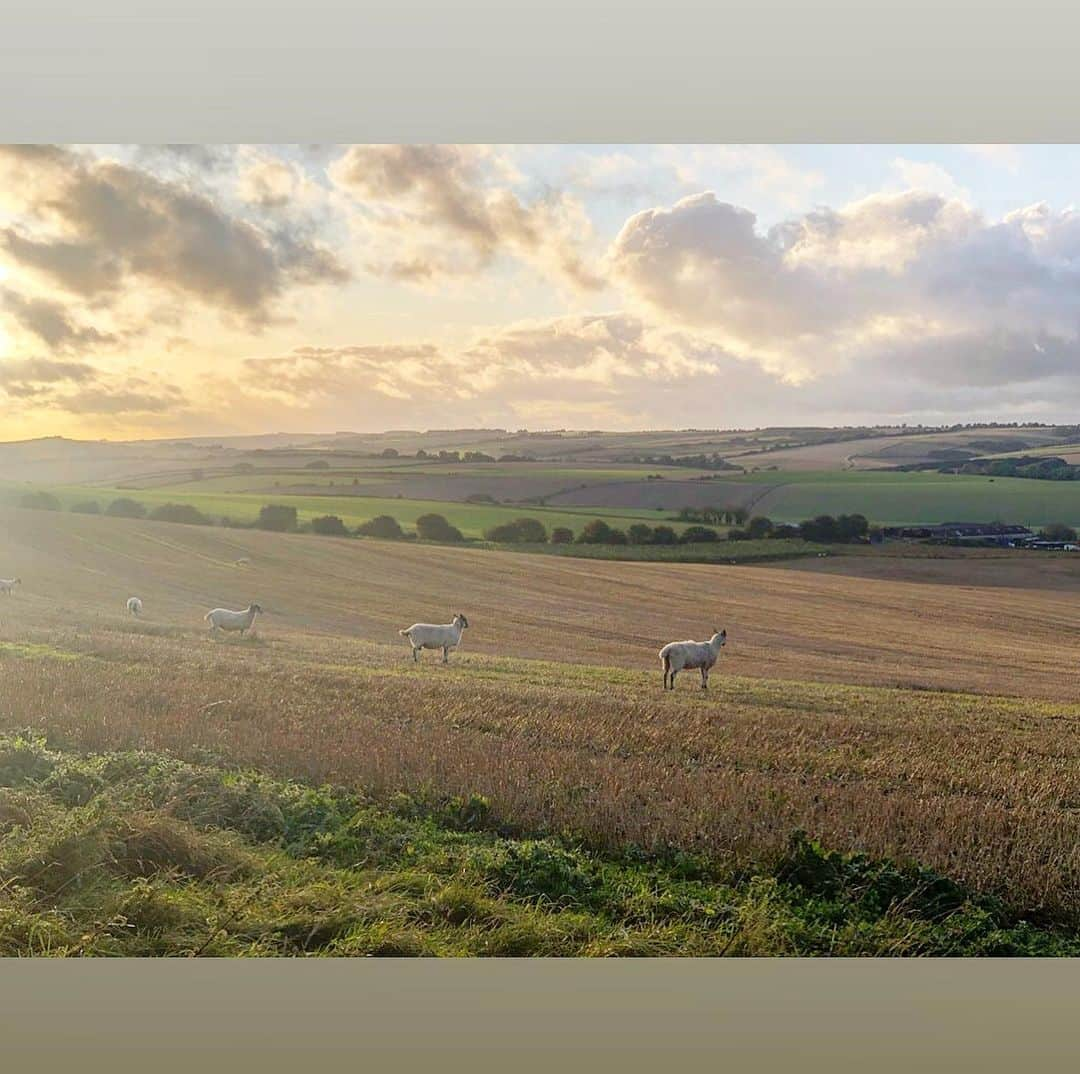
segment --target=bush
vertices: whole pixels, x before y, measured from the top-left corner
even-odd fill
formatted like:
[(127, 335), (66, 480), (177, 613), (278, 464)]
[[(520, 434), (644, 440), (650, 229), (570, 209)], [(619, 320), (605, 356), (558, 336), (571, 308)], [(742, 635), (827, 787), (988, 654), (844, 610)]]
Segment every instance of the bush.
[(400, 539), (404, 537), (404, 532), (396, 519), (387, 515), (379, 515), (365, 522), (358, 527), (357, 532), (361, 536), (385, 539)]
[(799, 537), (799, 528), (793, 525), (784, 523), (773, 526), (774, 527), (769, 536), (774, 539), (790, 539)]
[(498, 543), (543, 543), (547, 541), (547, 531), (543, 524), (536, 519), (524, 517), (489, 528), (484, 535), (486, 540)]
[(176, 503), (165, 503), (152, 510), (149, 516), (152, 520), (195, 525), (210, 525), (212, 520), (192, 505)]
[(416, 521), (416, 528), (418, 536), (424, 540), (455, 543), (463, 541), (464, 537), (460, 530), (448, 522), (446, 518), (439, 514), (432, 513), (419, 516)]
[(297, 527), (297, 509), (290, 505), (271, 504), (262, 506), (256, 525), (258, 528), (277, 532), (283, 532), (294, 531)]
[(72, 505), (69, 510), (75, 513), (92, 514), (96, 515), (101, 513), (101, 509), (99, 503), (95, 500), (91, 500), (80, 502)]
[(847, 543), (866, 539), (869, 528), (868, 520), (863, 515), (857, 514), (841, 515), (837, 517), (837, 540)]
[(806, 541), (824, 543), (834, 543), (837, 538), (837, 528), (836, 519), (829, 515), (820, 515), (813, 519), (805, 520), (799, 524), (799, 535)]
[(50, 493), (42, 491), (36, 491), (22, 495), (19, 503), (21, 507), (31, 509), (57, 511), (61, 510), (60, 501)]
[(774, 527), (772, 521), (768, 518), (764, 516), (755, 516), (750, 519), (746, 528), (750, 539), (760, 539), (768, 537)]
[(311, 526), (312, 532), (319, 535), (338, 536), (348, 536), (348, 530), (340, 517), (332, 515), (326, 515), (312, 519)]
[(643, 523), (635, 523), (630, 526), (627, 531), (628, 540), (630, 544), (638, 545), (653, 544), (654, 533), (653, 528)]
[(143, 504), (126, 497), (121, 497), (111, 502), (105, 512), (108, 516), (115, 517), (138, 519), (145, 517), (146, 509)]
[(472, 493), (465, 497), (465, 502), (473, 504), (481, 503), (488, 504), (496, 504), (498, 501), (491, 495), (487, 493)]
[(318, 460), (314, 460), (306, 464), (304, 468), (311, 470), (326, 470), (330, 468), (330, 464), (325, 460), (320, 459)]
[(1077, 532), (1074, 528), (1062, 523), (1051, 523), (1042, 528), (1039, 535), (1043, 540), (1056, 541), (1073, 542), (1077, 540)]
[(628, 545), (628, 540), (626, 532), (620, 529), (612, 528), (609, 533), (606, 543), (610, 545)]
[(586, 524), (576, 538), (577, 543), (590, 544), (601, 544), (610, 543), (611, 527), (601, 519), (595, 519)]
[(678, 536), (676, 532), (672, 527), (661, 524), (653, 528), (652, 533), (652, 543), (659, 545), (675, 545), (678, 541)]
[(569, 544), (573, 543), (574, 537), (573, 531), (566, 527), (554, 527), (551, 533), (550, 540), (551, 544)]
[(716, 530), (709, 527), (694, 525), (686, 528), (679, 537), (680, 543), (697, 543), (714, 542), (719, 540), (719, 535)]

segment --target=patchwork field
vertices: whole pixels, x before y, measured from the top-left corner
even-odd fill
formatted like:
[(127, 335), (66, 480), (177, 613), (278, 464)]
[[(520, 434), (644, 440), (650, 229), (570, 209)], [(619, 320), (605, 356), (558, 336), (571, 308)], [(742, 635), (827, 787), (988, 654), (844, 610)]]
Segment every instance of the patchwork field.
[[(186, 503), (214, 518), (227, 518), (238, 523), (252, 523), (258, 518), (261, 507), (269, 503), (294, 506), (301, 523), (326, 514), (338, 515), (347, 526), (354, 527), (379, 515), (391, 515), (404, 526), (412, 527), (422, 514), (441, 513), (467, 537), (479, 538), (489, 527), (526, 515), (539, 519), (549, 530), (561, 526), (577, 531), (592, 518), (601, 517), (615, 527), (625, 527), (637, 521), (653, 524), (662, 521), (679, 530), (686, 527), (662, 512), (628, 508), (593, 509), (585, 508), (547, 508), (534, 505), (506, 506), (495, 504), (470, 504), (446, 501), (336, 494), (298, 495), (275, 489), (260, 493), (181, 491), (169, 486), (134, 490), (122, 487), (105, 488), (97, 486), (46, 486), (66, 509), (77, 503), (93, 500), (104, 510), (112, 500), (123, 497), (137, 500), (149, 510), (163, 503)], [(0, 482), (0, 492), (8, 503), (16, 503), (27, 487)]]
[[(0, 939), (21, 953), (47, 923), (56, 953), (322, 953), (1065, 953), (1080, 921), (1080, 669), (1075, 667), (1077, 565), (1028, 559), (1005, 586), (981, 585), (982, 557), (955, 559), (951, 586), (926, 578), (858, 578), (842, 572), (848, 558), (805, 569), (588, 561), (490, 551), (261, 533), (15, 510), (0, 512), (0, 576), (20, 575), (25, 585), (0, 603), (0, 731), (43, 733), (48, 745), (1, 745), (1, 821), (25, 833), (0, 865), (22, 902), (0, 906)], [(656, 651), (667, 639), (706, 635), (715, 625), (731, 638), (706, 695), (686, 675), (674, 693), (662, 693)], [(444, 621), (461, 609), (472, 624), (448, 668), (429, 657), (417, 668), (396, 629), (416, 620)], [(90, 856), (98, 902), (35, 879), (28, 860), (63, 866), (74, 845)], [(200, 617), (208, 607), (253, 601), (267, 609), (253, 639), (209, 638)], [(298, 844), (295, 797), (324, 782), (337, 788)], [(89, 919), (93, 905), (158, 922), (158, 932)], [(130, 593), (146, 602), (141, 620), (123, 612)], [(1039, 571), (1052, 562), (1061, 586), (1042, 588)], [(243, 868), (267, 877), (254, 892)]]

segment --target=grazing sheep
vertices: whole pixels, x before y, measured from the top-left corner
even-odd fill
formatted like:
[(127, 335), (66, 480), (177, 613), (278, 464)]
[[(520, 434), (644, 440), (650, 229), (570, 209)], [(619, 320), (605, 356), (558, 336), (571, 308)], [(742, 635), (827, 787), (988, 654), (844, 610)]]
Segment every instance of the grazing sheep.
[(256, 617), (262, 610), (258, 604), (252, 603), (245, 611), (236, 611), (220, 608), (214, 609), (207, 613), (204, 619), (210, 623), (210, 630), (239, 631), (242, 636), (253, 624)]
[(419, 623), (398, 632), (410, 640), (414, 662), (418, 661), (419, 651), (426, 648), (443, 650), (443, 664), (448, 663), (448, 651), (459, 646), (463, 630), (469, 626), (467, 619), (463, 614), (457, 613), (450, 624), (440, 625)]
[(140, 598), (133, 596), (128, 599), (126, 604), (128, 612), (135, 616), (141, 615), (143, 609), (143, 605)]
[(0, 593), (7, 595), (12, 595), (16, 587), (21, 584), (21, 578), (15, 578), (11, 579), (0, 579)]
[(249, 557), (244, 556), (236, 559), (235, 561), (235, 565), (240, 566), (245, 566), (250, 565), (251, 561)]
[(701, 689), (707, 689), (709, 671), (715, 663), (723, 646), (726, 642), (726, 629), (715, 633), (708, 642), (685, 641), (669, 643), (662, 648), (659, 654), (664, 670), (664, 689), (674, 689), (674, 683), (677, 672), (684, 669), (700, 668), (702, 678)]

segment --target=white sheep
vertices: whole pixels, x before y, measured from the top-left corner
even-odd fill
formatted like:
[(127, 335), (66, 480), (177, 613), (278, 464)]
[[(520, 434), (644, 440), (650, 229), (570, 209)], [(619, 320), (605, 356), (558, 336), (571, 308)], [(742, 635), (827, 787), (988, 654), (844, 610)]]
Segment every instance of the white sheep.
[(721, 649), (726, 643), (726, 630), (714, 633), (708, 642), (685, 641), (669, 643), (660, 650), (659, 654), (664, 670), (664, 689), (674, 689), (675, 676), (679, 670), (697, 668), (701, 670), (702, 681), (701, 688), (707, 690), (709, 671), (716, 662)]
[(143, 609), (143, 605), (140, 598), (133, 596), (128, 598), (126, 606), (129, 613), (135, 616), (141, 615)]
[(22, 583), (20, 578), (4, 579), (0, 578), (0, 593), (7, 595), (12, 595), (16, 587)]
[(448, 651), (459, 646), (463, 630), (469, 626), (466, 617), (460, 613), (455, 616), (450, 624), (441, 625), (418, 623), (399, 631), (400, 635), (409, 639), (411, 645), (414, 662), (418, 660), (420, 650), (427, 648), (443, 650), (443, 664), (448, 663)]
[(262, 610), (258, 604), (252, 603), (246, 610), (236, 611), (220, 608), (213, 609), (204, 616), (205, 621), (209, 622), (211, 633), (217, 630), (232, 631), (238, 631), (243, 635), (245, 631), (251, 628), (257, 616)]

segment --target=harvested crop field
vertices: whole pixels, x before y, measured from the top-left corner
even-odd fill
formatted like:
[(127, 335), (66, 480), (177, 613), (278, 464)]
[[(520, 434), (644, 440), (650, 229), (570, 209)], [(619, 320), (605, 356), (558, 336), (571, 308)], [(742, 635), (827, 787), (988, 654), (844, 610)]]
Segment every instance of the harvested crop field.
[[(389, 810), (402, 794), (418, 801), (482, 800), (492, 830), (566, 841), (614, 861), (634, 847), (651, 862), (692, 854), (733, 884), (781, 875), (794, 833), (804, 831), (830, 851), (915, 864), (1002, 908), (977, 912), (990, 950), (1016, 950), (1003, 928), (1075, 929), (1080, 913), (1080, 675), (1072, 668), (1074, 595), (1030, 587), (953, 586), (851, 577), (813, 570), (609, 562), (13, 511), (2, 515), (0, 570), (25, 580), (15, 596), (0, 599), (0, 730), (44, 733), (51, 748), (86, 754), (139, 749), (191, 763), (248, 769), (309, 785), (331, 782)], [(674, 693), (662, 693), (656, 651), (663, 641), (707, 632), (724, 625), (731, 639), (705, 695), (685, 673)], [(444, 668), (431, 653), (416, 667), (396, 629), (418, 619), (445, 620), (458, 609), (471, 619), (463, 647)], [(267, 609), (253, 638), (209, 638), (200, 617), (207, 607), (251, 601)], [(889, 902), (851, 950), (910, 953)], [(759, 940), (758, 952), (816, 950), (819, 940)], [(131, 592), (146, 603), (140, 620), (123, 613)], [(602, 948), (615, 934), (598, 925), (590, 935)], [(966, 950), (943, 941), (924, 950)]]

